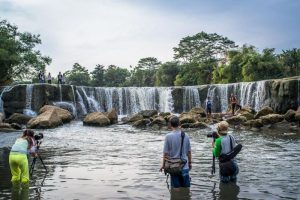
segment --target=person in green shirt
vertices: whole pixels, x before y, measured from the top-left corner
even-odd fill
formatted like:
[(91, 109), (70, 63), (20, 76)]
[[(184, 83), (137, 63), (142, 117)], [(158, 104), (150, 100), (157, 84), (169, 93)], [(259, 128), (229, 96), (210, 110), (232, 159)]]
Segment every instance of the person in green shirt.
[[(235, 140), (233, 136), (229, 134), (227, 134), (229, 125), (226, 121), (221, 121), (223, 122), (218, 123), (217, 127), (219, 136), (215, 141), (213, 144), (213, 154), (214, 156), (219, 158), (221, 154), (226, 154), (232, 151), (235, 146), (237, 145)], [(236, 181), (239, 170), (236, 159), (234, 158), (229, 161), (225, 162), (219, 162), (220, 174), (220, 181), (226, 183), (231, 181), (235, 182)]]

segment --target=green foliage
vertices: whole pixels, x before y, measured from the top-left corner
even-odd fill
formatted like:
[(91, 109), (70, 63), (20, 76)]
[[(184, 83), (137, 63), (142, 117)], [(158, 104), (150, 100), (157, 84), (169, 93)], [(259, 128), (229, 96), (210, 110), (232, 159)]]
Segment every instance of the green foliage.
[(283, 53), (279, 55), (280, 64), (284, 67), (284, 72), (285, 76), (300, 76), (300, 49), (299, 49), (293, 48), (295, 49), (287, 50), (283, 50)]
[(104, 74), (104, 78), (105, 86), (112, 87), (120, 87), (125, 86), (126, 81), (129, 76), (130, 76), (130, 72), (126, 69), (118, 67), (114, 65), (110, 65), (107, 70), (106, 70)]
[(98, 87), (105, 86), (104, 77), (105, 70), (103, 65), (98, 65), (100, 64), (96, 65), (95, 69), (91, 72), (91, 85), (94, 86)]
[(146, 86), (148, 87), (155, 86), (155, 84), (156, 72), (161, 63), (161, 62), (156, 59), (158, 58), (150, 57), (146, 57), (148, 58), (143, 58), (138, 61), (138, 64), (131, 72), (130, 84), (133, 86), (137, 86), (139, 87)]
[(206, 62), (210, 63), (216, 61), (221, 60), (228, 49), (234, 48), (236, 47), (234, 42), (230, 40), (226, 37), (221, 36), (215, 33), (211, 34), (206, 33), (202, 31), (202, 32), (192, 36), (188, 36), (180, 40), (178, 47), (173, 48), (174, 52), (175, 52), (174, 57), (176, 59), (182, 60), (186, 63), (202, 63)]
[(18, 31), (18, 27), (11, 24), (5, 20), (1, 20), (0, 23), (0, 85), (10, 83), (14, 80), (31, 79), (36, 76), (40, 70), (44, 72), (46, 65), (51, 64), (51, 58), (41, 55), (40, 51), (36, 50), (35, 47), (36, 45), (41, 44), (40, 36), (25, 32), (23, 33)]
[(180, 70), (180, 66), (178, 62), (167, 62), (163, 64), (159, 67), (159, 68), (156, 73), (156, 86), (173, 86), (175, 81), (176, 77)]
[(84, 86), (88, 86), (90, 82), (90, 78), (88, 70), (84, 67), (79, 64), (80, 63), (75, 63), (73, 66), (72, 70), (68, 71), (65, 72), (65, 75), (66, 83), (71, 85)]

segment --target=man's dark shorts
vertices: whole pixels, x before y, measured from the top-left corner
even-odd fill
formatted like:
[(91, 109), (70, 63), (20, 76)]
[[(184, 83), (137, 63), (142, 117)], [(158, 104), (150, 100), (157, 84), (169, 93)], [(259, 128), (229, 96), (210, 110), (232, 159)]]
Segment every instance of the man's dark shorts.
[(174, 175), (172, 176), (171, 174), (171, 187), (175, 188), (184, 187), (190, 187), (190, 182), (189, 169), (186, 169), (182, 170), (182, 175)]

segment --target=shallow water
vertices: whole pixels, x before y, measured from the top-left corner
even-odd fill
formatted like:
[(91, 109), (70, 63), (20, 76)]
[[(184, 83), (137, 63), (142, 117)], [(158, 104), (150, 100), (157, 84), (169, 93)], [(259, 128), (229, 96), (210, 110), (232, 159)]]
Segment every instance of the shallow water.
[(218, 174), (211, 176), (211, 165), (212, 161), (211, 150), (211, 139), (206, 137), (208, 130), (186, 131), (191, 138), (193, 158), (193, 168), (191, 172), (192, 184), (190, 193), (186, 191), (175, 191), (169, 192), (166, 182), (166, 176), (159, 172), (164, 138), (166, 131), (137, 130), (127, 125), (116, 125), (104, 128), (96, 127), (84, 127), (81, 122), (71, 122), (73, 123), (54, 129), (42, 131), (45, 137), (40, 149), (40, 153), (50, 173), (46, 173), (38, 159), (29, 190), (12, 190), (8, 160), (9, 148), (14, 142), (16, 138), (20, 136), (21, 132), (7, 133), (1, 133), (0, 148), (0, 199), (20, 198), (41, 199), (166, 199), (183, 199), (184, 197), (194, 199), (300, 199), (300, 190), (299, 139), (290, 140), (286, 137), (280, 138), (247, 131), (234, 132), (233, 134), (244, 146), (242, 151), (238, 156), (238, 160), (240, 171), (237, 184), (220, 184)]

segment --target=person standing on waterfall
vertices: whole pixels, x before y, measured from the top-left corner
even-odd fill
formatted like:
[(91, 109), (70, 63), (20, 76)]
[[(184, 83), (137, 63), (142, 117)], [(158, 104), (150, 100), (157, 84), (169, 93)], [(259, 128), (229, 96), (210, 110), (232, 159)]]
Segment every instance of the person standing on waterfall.
[(57, 77), (58, 79), (58, 84), (62, 84), (62, 81), (63, 77), (60, 71)]
[(21, 183), (24, 184), (28, 184), (29, 182), (29, 174), (28, 163), (27, 154), (31, 154), (33, 156), (37, 156), (35, 148), (34, 132), (32, 130), (26, 129), (23, 133), (22, 137), (17, 139), (11, 149), (9, 157), (9, 163), (12, 176), (11, 182), (12, 180), (13, 185)]
[[(227, 135), (229, 124), (225, 121), (221, 121), (217, 126), (218, 133), (219, 137), (217, 138), (213, 144), (213, 155), (218, 158), (223, 154), (226, 154), (232, 151), (235, 146), (237, 145), (235, 139), (232, 135), (228, 134)], [(236, 182), (237, 178), (237, 174), (239, 173), (239, 169), (235, 158), (223, 163), (219, 161), (220, 174), (220, 178), (221, 182), (226, 183), (231, 182), (229, 181)]]
[[(170, 119), (170, 124), (172, 131), (166, 135), (164, 144), (163, 153), (163, 161), (160, 170), (161, 172), (165, 167), (166, 158), (167, 159), (173, 159), (180, 158), (183, 160), (187, 161), (183, 167), (180, 174), (176, 175), (171, 175), (171, 187), (173, 188), (177, 188), (181, 187), (188, 188), (190, 187), (190, 179), (189, 172), (192, 168), (192, 159), (190, 141), (188, 135), (185, 134), (180, 128), (180, 122), (179, 117), (175, 116)], [(181, 146), (181, 142), (182, 144), (182, 149)], [(183, 142), (182, 140), (183, 137)]]
[(231, 92), (230, 103), (231, 103), (232, 115), (235, 115), (235, 110), (237, 103), (237, 97), (232, 93)]
[(50, 83), (51, 85), (52, 79), (52, 77), (50, 72), (49, 71), (47, 79), (49, 85)]
[(212, 101), (210, 96), (208, 96), (206, 102), (206, 106), (207, 118), (211, 118), (212, 110)]

